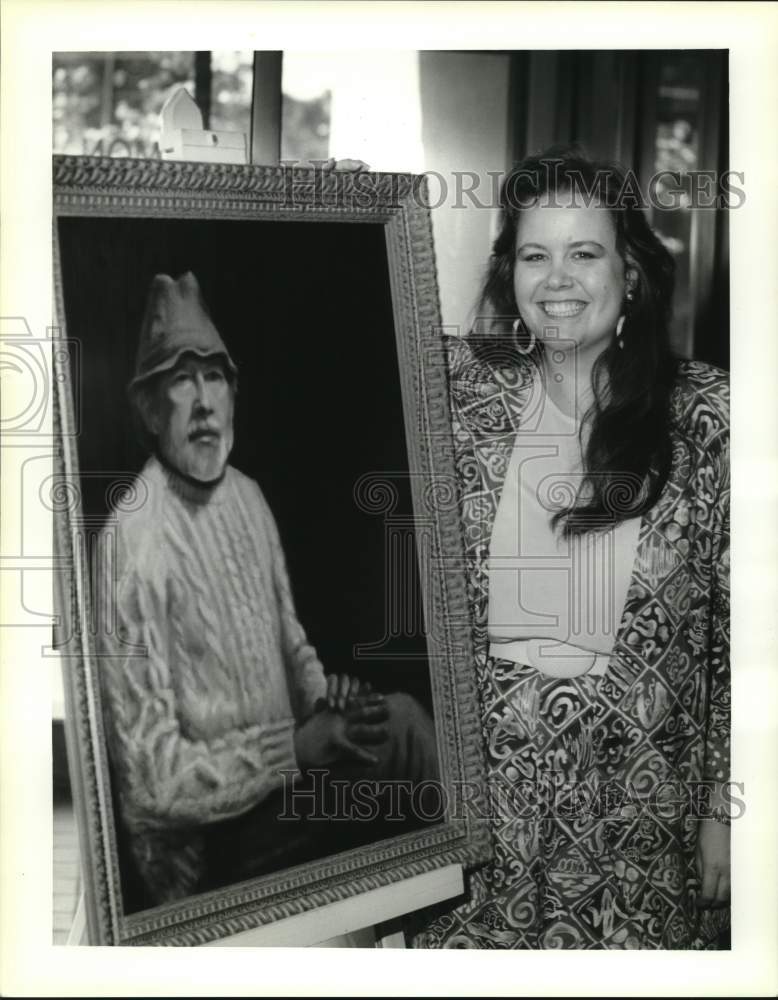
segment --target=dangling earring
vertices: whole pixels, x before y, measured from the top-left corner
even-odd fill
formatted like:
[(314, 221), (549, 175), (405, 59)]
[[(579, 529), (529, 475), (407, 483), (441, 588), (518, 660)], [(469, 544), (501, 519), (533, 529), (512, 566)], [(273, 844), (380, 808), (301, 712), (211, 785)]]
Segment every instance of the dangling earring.
[(624, 342), (622, 338), (622, 333), (625, 322), (626, 317), (622, 314), (617, 321), (616, 330), (616, 338), (619, 349), (624, 350)]
[(517, 317), (512, 324), (512, 332), (514, 337), (516, 349), (520, 354), (527, 355), (533, 351), (536, 343), (536, 338), (534, 332), (529, 333), (529, 345), (523, 345), (520, 341), (520, 334), (527, 335), (527, 330), (522, 321), (521, 317)]
[[(622, 314), (617, 321), (616, 330), (616, 338), (619, 349), (624, 350), (624, 342), (622, 338), (622, 334), (626, 319), (626, 315)], [(631, 289), (626, 292), (626, 299), (629, 307), (634, 298), (634, 293)]]

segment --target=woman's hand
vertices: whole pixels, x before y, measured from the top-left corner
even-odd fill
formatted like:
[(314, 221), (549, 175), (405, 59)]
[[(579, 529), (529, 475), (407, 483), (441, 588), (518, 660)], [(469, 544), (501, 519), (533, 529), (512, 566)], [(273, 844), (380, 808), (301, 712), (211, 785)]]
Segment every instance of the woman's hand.
[(698, 899), (698, 907), (722, 907), (730, 901), (730, 826), (711, 819), (699, 820), (696, 853), (696, 862), (700, 885), (700, 891)]

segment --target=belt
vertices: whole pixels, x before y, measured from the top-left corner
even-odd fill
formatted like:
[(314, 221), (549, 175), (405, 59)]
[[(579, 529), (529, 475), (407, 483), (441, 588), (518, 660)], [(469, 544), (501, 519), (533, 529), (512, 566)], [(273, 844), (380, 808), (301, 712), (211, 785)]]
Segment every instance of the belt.
[(606, 672), (611, 655), (598, 653), (567, 643), (546, 639), (534, 639), (499, 641), (492, 639), (489, 646), (489, 655), (497, 659), (504, 659), (532, 667), (544, 674), (554, 677), (574, 677), (586, 674), (601, 676)]

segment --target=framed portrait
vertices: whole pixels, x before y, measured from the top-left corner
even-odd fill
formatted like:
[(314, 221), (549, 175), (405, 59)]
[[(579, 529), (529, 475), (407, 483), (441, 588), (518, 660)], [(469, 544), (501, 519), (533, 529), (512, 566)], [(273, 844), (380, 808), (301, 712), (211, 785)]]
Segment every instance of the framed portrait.
[[(90, 944), (203, 944), (453, 863), (471, 865), (487, 859), (481, 732), (477, 717), (433, 245), (422, 176), (57, 156), (53, 162), (58, 467), (46, 493), (55, 519), (59, 608), (56, 643), (63, 660), (69, 759), (80, 835)], [(263, 548), (249, 510), (243, 535), (233, 536), (229, 517), (150, 539), (167, 515), (153, 463), (163, 453), (126, 389), (144, 365), (150, 289), (161, 282), (197, 290), (197, 308), (224, 346), (234, 407), (228, 464), (273, 527), (271, 549)], [(288, 662), (276, 677), (262, 637), (277, 628), (276, 614), (293, 615), (297, 645), (282, 645), (283, 658), (305, 645), (308, 670), (350, 679), (355, 704), (400, 704), (404, 725), (416, 714), (430, 722), (435, 747), (415, 785), (393, 772), (379, 789), (354, 767), (340, 783), (344, 801), (332, 812), (329, 784), (319, 800), (306, 784), (327, 767), (299, 776), (289, 742), (311, 712), (329, 712), (324, 694), (306, 716), (277, 686), (291, 683)], [(294, 728), (252, 744), (256, 726), (282, 726), (273, 698), (292, 706)], [(290, 591), (268, 611), (260, 596), (278, 585), (281, 565)], [(173, 360), (208, 355), (183, 339)], [(169, 575), (156, 591), (143, 576), (161, 565)], [(134, 636), (123, 627), (126, 600), (133, 601)], [(269, 784), (256, 777), (263, 766), (284, 773)], [(131, 599), (123, 568), (129, 566), (139, 588)], [(298, 814), (290, 800), (299, 790), (310, 808)], [(171, 384), (173, 363), (155, 369)]]

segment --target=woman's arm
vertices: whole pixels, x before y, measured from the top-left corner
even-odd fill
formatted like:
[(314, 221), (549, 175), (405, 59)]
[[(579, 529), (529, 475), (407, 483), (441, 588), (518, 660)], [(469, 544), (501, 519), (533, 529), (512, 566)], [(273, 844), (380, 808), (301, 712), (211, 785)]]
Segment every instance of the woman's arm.
[[(720, 484), (714, 517), (715, 528), (712, 552), (712, 582), (710, 598), (709, 687), (704, 775), (705, 780), (722, 783), (730, 780), (730, 707), (730, 588), (729, 584), (730, 550), (729, 507), (730, 503), (729, 470), (726, 454), (721, 454), (717, 463)], [(724, 813), (719, 810), (719, 818), (725, 818)]]
[(705, 754), (704, 779), (712, 784), (710, 815), (699, 820), (696, 860), (700, 884), (699, 906), (725, 906), (730, 897), (730, 813), (722, 790), (730, 778), (730, 738), (731, 716), (730, 680), (729, 511), (730, 492), (728, 454), (722, 449), (715, 464), (720, 484), (718, 500), (714, 514), (713, 579), (711, 591), (711, 621), (709, 667), (709, 694)]

